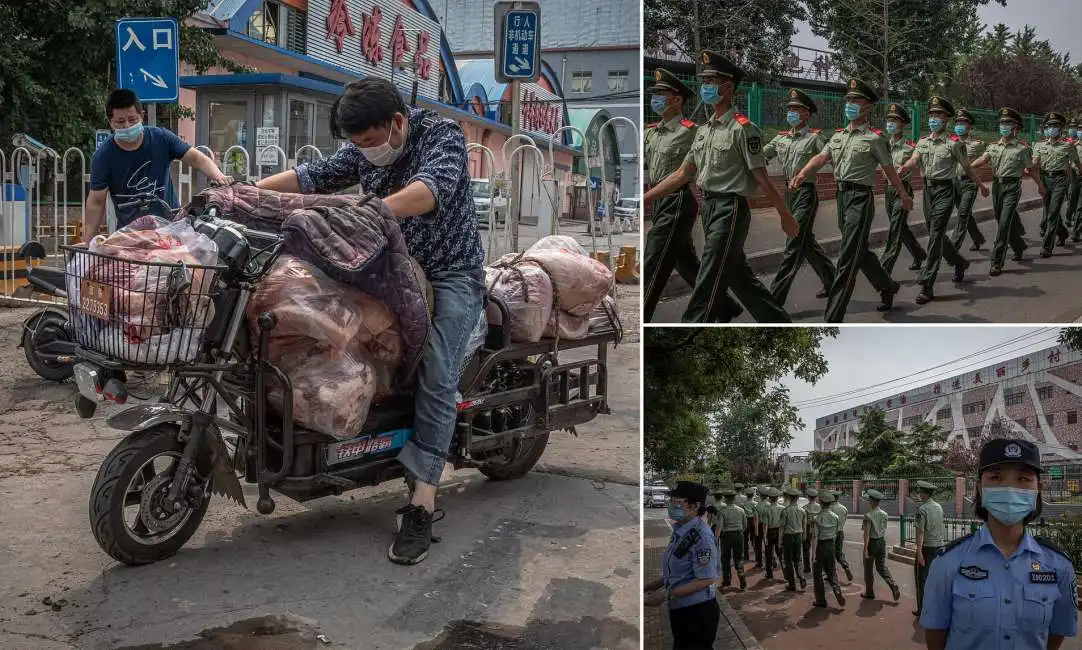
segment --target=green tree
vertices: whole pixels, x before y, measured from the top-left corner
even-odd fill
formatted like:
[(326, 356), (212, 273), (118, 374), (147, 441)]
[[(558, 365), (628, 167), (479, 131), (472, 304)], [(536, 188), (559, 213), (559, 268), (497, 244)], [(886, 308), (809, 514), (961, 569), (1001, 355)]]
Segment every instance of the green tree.
[(812, 451), (809, 455), (809, 459), (819, 479), (828, 481), (833, 479), (854, 475), (843, 451)]
[(862, 415), (859, 429), (854, 432), (855, 444), (845, 450), (845, 457), (854, 476), (861, 477), (865, 476), (876, 477), (884, 475), (893, 458), (902, 453), (904, 449), (899, 431), (886, 422), (883, 409), (871, 408)]
[[(707, 416), (726, 412), (726, 406), (735, 402), (778, 404), (778, 399), (788, 399), (771, 387), (789, 374), (812, 384), (827, 372), (827, 363), (820, 350), (822, 338), (837, 336), (838, 328), (703, 328), (646, 328), (644, 335), (644, 450), (646, 463), (652, 470), (679, 471), (710, 453), (711, 431)], [(763, 418), (773, 417), (765, 407), (761, 412)], [(765, 431), (777, 430), (764, 424)]]
[[(115, 20), (128, 16), (174, 16), (181, 25), (179, 40), (181, 59), (201, 73), (215, 66), (237, 71), (244, 68), (220, 56), (210, 33), (184, 24), (185, 20), (206, 7), (206, 0), (49, 0), (45, 2), (0, 2), (0, 142), (9, 142), (15, 132), (27, 132), (60, 152), (70, 146), (91, 147), (95, 129), (105, 127), (104, 106), (106, 95), (114, 85)], [(175, 106), (169, 110), (185, 111)]]
[(698, 61), (698, 50), (709, 49), (726, 55), (749, 71), (752, 77), (778, 74), (784, 71), (784, 59), (796, 30), (795, 23), (806, 18), (805, 7), (797, 0), (647, 0), (644, 4), (644, 47), (649, 50), (663, 50), (672, 54), (681, 54), (694, 61)]
[(1058, 343), (1064, 345), (1073, 350), (1082, 350), (1082, 328), (1079, 327), (1063, 328), (1058, 336)]
[(727, 460), (736, 478), (742, 481), (752, 481), (752, 477), (775, 471), (777, 450), (788, 446), (792, 439), (792, 432), (804, 426), (796, 408), (790, 404), (788, 390), (776, 385), (759, 398), (752, 400), (734, 400), (723, 405), (708, 417), (712, 433), (711, 451), (716, 458)]
[(901, 448), (887, 468), (887, 474), (898, 477), (903, 477), (935, 474), (941, 470), (940, 460), (943, 456), (947, 432), (936, 424), (927, 422), (921, 422), (902, 435)]

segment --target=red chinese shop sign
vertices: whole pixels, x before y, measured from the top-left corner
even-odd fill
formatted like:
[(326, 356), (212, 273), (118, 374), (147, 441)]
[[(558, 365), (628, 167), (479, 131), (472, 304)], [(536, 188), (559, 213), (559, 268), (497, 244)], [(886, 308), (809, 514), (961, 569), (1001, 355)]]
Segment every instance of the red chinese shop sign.
[(417, 62), (418, 91), (420, 96), (439, 98), (439, 49), (441, 29), (438, 23), (424, 16), (405, 3), (397, 0), (308, 0), (307, 44), (308, 56), (362, 74), (391, 79), (402, 88), (409, 88), (414, 81), (413, 62)]
[(563, 103), (559, 97), (538, 84), (521, 84), (521, 107), (520, 122), (522, 131), (546, 138), (564, 126), (563, 117)]

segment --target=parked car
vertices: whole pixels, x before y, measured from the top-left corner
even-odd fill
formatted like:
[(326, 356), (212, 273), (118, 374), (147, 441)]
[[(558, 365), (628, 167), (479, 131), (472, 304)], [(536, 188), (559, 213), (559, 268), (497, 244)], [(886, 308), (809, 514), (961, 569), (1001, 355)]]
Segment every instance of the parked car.
[(500, 188), (495, 188), (490, 199), (489, 190), (490, 181), (486, 179), (471, 179), (471, 192), (477, 213), (479, 226), (488, 227), (490, 215), (494, 206), (499, 225), (505, 224), (507, 217), (508, 201)]
[(668, 507), (668, 487), (652, 487), (646, 489), (648, 492), (644, 504), (652, 508), (663, 508)]
[(623, 198), (618, 201), (614, 208), (614, 216), (618, 219), (626, 219), (637, 223), (640, 214), (641, 202), (641, 198)]

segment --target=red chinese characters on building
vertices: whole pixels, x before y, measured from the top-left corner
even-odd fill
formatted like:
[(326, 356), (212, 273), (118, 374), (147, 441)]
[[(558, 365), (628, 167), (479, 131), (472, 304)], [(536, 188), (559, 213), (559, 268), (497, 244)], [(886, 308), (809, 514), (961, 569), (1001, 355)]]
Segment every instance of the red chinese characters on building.
[(361, 55), (370, 63), (375, 65), (383, 61), (383, 48), (381, 44), (382, 36), (381, 22), (382, 18), (382, 11), (378, 5), (373, 7), (371, 15), (362, 14), (363, 24), (361, 38)]
[(397, 64), (402, 62), (406, 53), (409, 52), (409, 46), (407, 40), (402, 16), (398, 15), (395, 20), (390, 41), (391, 51), (391, 60), (392, 64)]
[(888, 399), (886, 402), (886, 406), (888, 409), (892, 407), (893, 401), (892, 399)]
[(430, 40), (430, 35), (426, 32), (421, 32), (418, 36), (415, 57), (419, 63), (418, 74), (422, 79), (426, 80), (430, 79), (432, 62), (428, 59), (423, 57), (428, 51)]
[(979, 372), (976, 372), (974, 378), (973, 383), (976, 384), (981, 384), (982, 382)]
[(1023, 371), (1027, 371), (1029, 369), (1030, 363), (1029, 359), (1027, 358), (1022, 361), (1021, 367)]
[(532, 131), (537, 131), (551, 134), (560, 128), (560, 110), (558, 105), (548, 103), (538, 98), (535, 92), (528, 90), (523, 93), (522, 124), (523, 130)]
[(933, 393), (936, 394), (940, 394), (941, 390), (941, 385), (938, 383), (933, 386)]
[(961, 388), (961, 383), (959, 379), (954, 379), (951, 385), (952, 389), (956, 390)]
[(906, 405), (907, 401), (907, 399), (905, 395), (902, 395), (900, 398), (900, 402), (902, 405)]
[(1006, 369), (1005, 366), (1001, 366), (997, 368), (996, 369), (996, 376), (999, 377), (1004, 377), (1006, 373)]
[(339, 54), (343, 52), (345, 37), (355, 35), (355, 30), (349, 14), (349, 9), (347, 4), (347, 0), (332, 0), (332, 4), (327, 16), (325, 23), (327, 29), (326, 36), (326, 40), (334, 40), (336, 49)]
[(1048, 354), (1048, 360), (1050, 364), (1054, 364), (1060, 362), (1061, 356), (1059, 348), (1057, 348), (1053, 351)]

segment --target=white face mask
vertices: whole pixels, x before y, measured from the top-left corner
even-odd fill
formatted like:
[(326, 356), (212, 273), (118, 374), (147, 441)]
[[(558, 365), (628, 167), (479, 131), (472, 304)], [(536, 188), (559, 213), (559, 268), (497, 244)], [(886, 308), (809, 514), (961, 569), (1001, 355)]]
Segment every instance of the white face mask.
[(391, 165), (398, 159), (402, 152), (404, 147), (404, 138), (402, 144), (398, 147), (393, 147), (390, 143), (391, 135), (394, 131), (393, 126), (389, 134), (388, 141), (378, 146), (365, 148), (360, 148), (362, 155), (372, 164), (376, 166), (382, 167)]

